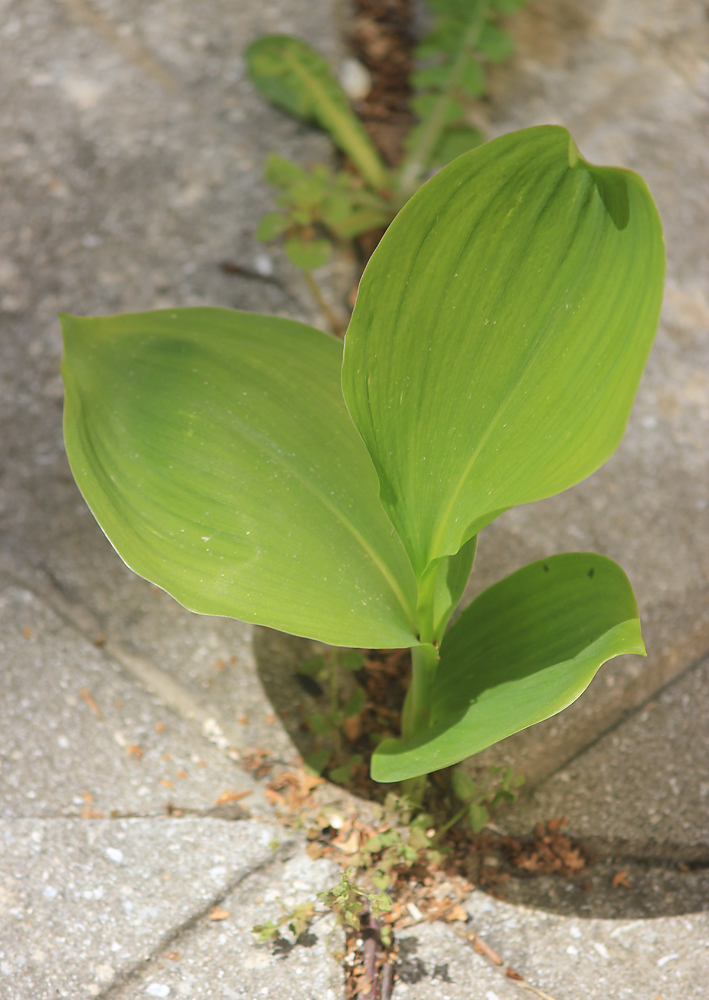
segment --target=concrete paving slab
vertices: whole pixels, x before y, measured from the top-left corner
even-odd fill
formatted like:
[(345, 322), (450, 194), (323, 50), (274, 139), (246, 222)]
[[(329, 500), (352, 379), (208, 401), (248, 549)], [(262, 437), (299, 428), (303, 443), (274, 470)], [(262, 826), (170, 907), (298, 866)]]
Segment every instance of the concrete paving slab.
[(135, 1000), (149, 996), (183, 997), (192, 1000), (266, 997), (272, 1000), (340, 1000), (344, 992), (342, 966), (331, 953), (343, 947), (342, 934), (328, 917), (314, 921), (310, 929), (295, 942), (288, 929), (276, 943), (258, 943), (251, 927), (280, 916), (280, 904), (290, 907), (314, 899), (316, 893), (329, 888), (339, 880), (339, 866), (324, 860), (311, 862), (299, 839), (297, 848), (284, 845), (279, 854), (293, 855), (254, 872), (225, 897), (218, 907), (230, 915), (218, 921), (203, 918), (184, 931), (110, 994), (111, 1000)]
[(230, 822), (200, 819), (138, 819), (85, 821), (77, 819), (24, 819), (0, 820), (1, 920), (0, 992), (14, 1000), (48, 1000), (57, 997), (82, 998), (101, 995), (162, 949), (168, 951), (183, 929), (209, 913), (254, 870), (269, 863), (275, 857), (273, 843), (284, 835), (278, 827), (254, 821)]
[(494, 966), (464, 942), (450, 927), (440, 923), (422, 923), (396, 936), (400, 957), (394, 996), (412, 1000), (469, 1000), (473, 996), (485, 1000), (519, 1000), (520, 990), (505, 975), (504, 970)]
[(570, 918), (514, 906), (476, 891), (466, 905), (476, 932), (510, 965), (536, 987), (555, 1000), (687, 1000), (706, 997), (706, 986), (709, 975), (709, 915), (705, 913), (672, 918), (626, 921)]
[(123, 670), (68, 626), (29, 591), (9, 587), (0, 593), (0, 715), (2, 731), (0, 797), (1, 814), (7, 817), (143, 815), (164, 813), (168, 804), (184, 809), (209, 810), (225, 792), (250, 792), (243, 804), (258, 814), (271, 815), (259, 783), (193, 725), (173, 713), (133, 681)]

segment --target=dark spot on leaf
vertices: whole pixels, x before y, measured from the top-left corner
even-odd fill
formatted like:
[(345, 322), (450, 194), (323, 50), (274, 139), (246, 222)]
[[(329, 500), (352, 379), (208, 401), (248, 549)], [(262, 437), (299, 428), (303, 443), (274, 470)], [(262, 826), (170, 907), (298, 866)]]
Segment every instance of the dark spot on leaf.
[(588, 577), (592, 579), (594, 575), (594, 571), (595, 572), (593, 568), (591, 568), (588, 573)]
[(543, 564), (545, 565), (543, 567), (545, 572), (549, 572), (549, 568), (547, 564)]

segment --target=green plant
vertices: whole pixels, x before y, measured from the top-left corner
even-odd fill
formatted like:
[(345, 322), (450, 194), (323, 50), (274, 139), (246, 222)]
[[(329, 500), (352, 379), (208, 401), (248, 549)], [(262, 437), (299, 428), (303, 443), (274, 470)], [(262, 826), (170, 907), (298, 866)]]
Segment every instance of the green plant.
[(485, 768), (482, 777), (477, 782), (461, 767), (454, 768), (451, 777), (451, 788), (454, 795), (463, 805), (447, 822), (439, 832), (439, 836), (465, 816), (473, 833), (478, 833), (486, 826), (497, 808), (504, 803), (513, 802), (517, 796), (516, 790), (524, 784), (524, 775), (514, 773), (513, 768), (492, 767)]
[[(355, 930), (360, 930), (360, 916), (365, 909), (369, 910), (375, 920), (391, 908), (391, 900), (385, 892), (375, 892), (355, 882), (355, 869), (352, 865), (343, 872), (338, 883), (330, 889), (317, 893), (317, 901), (323, 904), (323, 909), (317, 910), (315, 901), (307, 901), (289, 910), (282, 906), (284, 911), (278, 920), (255, 926), (251, 929), (261, 942), (277, 939), (280, 935), (280, 928), (287, 924), (292, 934), (297, 938), (305, 931), (316, 917), (332, 912), (336, 919), (335, 926), (343, 927), (348, 926)], [(382, 930), (382, 939), (386, 947), (391, 943), (391, 931), (386, 925)]]
[(285, 239), (285, 251), (292, 263), (307, 273), (327, 263), (333, 241), (347, 240), (374, 228), (385, 228), (432, 168), (440, 167), (483, 142), (481, 131), (465, 123), (467, 104), (486, 93), (484, 65), (507, 58), (514, 49), (510, 38), (496, 22), (497, 15), (519, 9), (526, 0), (428, 0), (435, 24), (415, 52), (424, 65), (411, 79), (415, 94), (412, 105), (420, 120), (407, 139), (407, 153), (399, 169), (388, 169), (356, 116), (327, 61), (303, 41), (289, 36), (265, 36), (251, 45), (246, 54), (251, 79), (266, 98), (294, 116), (326, 129), (336, 146), (347, 156), (353, 169), (334, 170), (320, 163), (309, 170), (273, 153), (267, 161), (265, 177), (279, 191), (278, 210), (263, 217), (256, 234), (258, 240)]
[(381, 742), (372, 759), (372, 776), (383, 783), (414, 779), (407, 791), (420, 798), (423, 777), (565, 708), (583, 692), (603, 662), (621, 653), (644, 653), (635, 599), (628, 578), (611, 559), (588, 553), (564, 553), (527, 565), (479, 595), (446, 632), (472, 567), (478, 533), (507, 509), (561, 492), (589, 475), (611, 455), (620, 441), (655, 332), (662, 295), (665, 253), (659, 216), (643, 181), (633, 172), (588, 164), (563, 128), (545, 125), (504, 136), (454, 160), (414, 195), (385, 234), (365, 272), (344, 345), (313, 328), (276, 317), (204, 308), (82, 319), (63, 316), (66, 449), (77, 483), (106, 534), (128, 565), (197, 612), (233, 616), (340, 646), (412, 648), (413, 673), (404, 708), (402, 737)]
[(301, 666), (300, 673), (315, 679), (324, 681), (329, 691), (329, 711), (312, 713), (307, 720), (308, 728), (317, 736), (324, 738), (329, 745), (316, 750), (304, 759), (305, 766), (319, 775), (329, 766), (329, 776), (332, 781), (345, 784), (351, 779), (354, 769), (363, 761), (359, 754), (347, 755), (343, 760), (341, 730), (343, 721), (358, 714), (363, 707), (365, 696), (361, 687), (355, 687), (344, 705), (340, 705), (339, 684), (339, 670), (353, 671), (360, 668), (364, 662), (362, 654), (354, 650), (343, 651), (332, 648), (327, 654), (314, 656)]

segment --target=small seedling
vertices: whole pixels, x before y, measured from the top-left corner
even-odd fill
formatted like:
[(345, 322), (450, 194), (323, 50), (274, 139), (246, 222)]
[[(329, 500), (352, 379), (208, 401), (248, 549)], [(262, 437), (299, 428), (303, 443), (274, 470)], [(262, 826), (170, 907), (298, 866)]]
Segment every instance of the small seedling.
[[(307, 901), (289, 910), (281, 903), (284, 912), (277, 921), (270, 921), (253, 927), (252, 932), (257, 935), (260, 943), (280, 938), (282, 926), (286, 925), (296, 939), (307, 930), (314, 919), (330, 913), (335, 914), (335, 927), (349, 927), (355, 930), (360, 929), (360, 916), (366, 908), (376, 920), (391, 908), (391, 898), (384, 892), (376, 892), (355, 882), (355, 868), (350, 866), (341, 874), (340, 881), (330, 889), (317, 893), (317, 901)], [(385, 926), (382, 930), (382, 940), (386, 947), (390, 942), (390, 929)], [(317, 910), (317, 902), (321, 903), (321, 908)]]
[(305, 758), (304, 763), (307, 769), (318, 775), (323, 774), (327, 767), (329, 779), (340, 784), (347, 784), (352, 778), (354, 771), (363, 760), (360, 754), (351, 754), (343, 758), (341, 728), (344, 720), (355, 716), (361, 711), (366, 696), (360, 687), (355, 687), (344, 705), (340, 705), (339, 674), (341, 670), (351, 671), (358, 670), (364, 663), (364, 656), (356, 650), (341, 650), (333, 649), (324, 654), (313, 657), (300, 667), (301, 676), (315, 680), (321, 691), (320, 682), (326, 685), (329, 695), (329, 711), (312, 713), (306, 720), (306, 724), (313, 734), (325, 740), (328, 745), (315, 750)]
[(565, 708), (583, 692), (603, 662), (622, 653), (644, 654), (636, 602), (625, 572), (605, 555), (563, 552), (521, 568), (481, 593), (446, 630), (471, 571), (478, 533), (511, 507), (551, 496), (586, 478), (610, 456), (620, 442), (656, 329), (663, 289), (664, 249), (660, 220), (644, 181), (632, 172), (585, 162), (565, 128), (542, 126), (503, 136), (456, 159), (418, 190), (391, 225), (367, 266), (344, 344), (316, 329), (284, 319), (222, 309), (194, 308), (85, 319), (63, 316), (66, 449), (77, 483), (107, 536), (128, 565), (197, 612), (240, 618), (342, 647), (412, 649), (412, 678), (403, 709), (401, 738), (383, 740), (372, 757), (372, 777), (381, 782), (413, 781), (407, 792), (420, 801), (425, 777)]
[[(321, 163), (308, 169), (272, 153), (266, 164), (265, 178), (279, 191), (278, 210), (263, 217), (256, 234), (258, 240), (284, 239), (285, 254), (307, 275), (327, 262), (333, 245), (374, 229), (385, 228), (432, 169), (437, 169), (485, 141), (481, 131), (465, 121), (469, 106), (486, 93), (485, 66), (509, 57), (514, 44), (498, 23), (499, 14), (512, 12), (525, 5), (523, 0), (428, 0), (433, 19), (432, 29), (414, 51), (422, 66), (412, 77), (412, 106), (420, 121), (407, 136), (405, 157), (398, 169), (389, 169), (352, 110), (348, 99), (327, 61), (302, 40), (288, 36), (267, 36), (254, 42), (245, 53), (250, 77), (261, 93), (272, 103), (298, 118), (324, 128), (352, 167), (335, 170)], [(308, 283), (322, 306), (325, 302), (311, 277)]]

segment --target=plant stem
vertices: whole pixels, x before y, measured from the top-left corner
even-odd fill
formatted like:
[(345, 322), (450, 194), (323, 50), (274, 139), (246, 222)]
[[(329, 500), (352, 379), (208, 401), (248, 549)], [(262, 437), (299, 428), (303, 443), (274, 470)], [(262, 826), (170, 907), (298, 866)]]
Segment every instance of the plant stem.
[(344, 339), (345, 330), (332, 309), (325, 299), (321, 289), (310, 271), (303, 270), (303, 274), (306, 282), (311, 292), (317, 303), (327, 320), (334, 334), (341, 339)]
[(447, 111), (458, 87), (468, 59), (472, 57), (489, 8), (489, 0), (479, 0), (457, 56), (450, 72), (445, 90), (441, 94), (424, 126), (416, 146), (405, 160), (399, 176), (398, 189), (405, 202), (420, 185), (422, 177), (428, 168), (447, 121)]
[[(330, 662), (330, 711), (333, 718), (338, 711), (339, 703), (339, 672), (338, 655), (336, 650), (332, 650)], [(340, 730), (339, 725), (333, 725), (333, 741), (335, 753), (339, 756), (342, 748)]]
[[(431, 644), (423, 644), (412, 648), (412, 674), (411, 683), (407, 692), (402, 715), (402, 739), (411, 739), (428, 729), (432, 689), (438, 662), (438, 653), (436, 647)], [(427, 780), (426, 774), (402, 782), (402, 794), (415, 805), (421, 805)]]
[(473, 796), (466, 800), (464, 805), (459, 811), (455, 813), (453, 817), (441, 827), (437, 831), (434, 840), (437, 844), (442, 839), (446, 832), (458, 822), (466, 813), (469, 807), (475, 800), (476, 796)]

